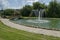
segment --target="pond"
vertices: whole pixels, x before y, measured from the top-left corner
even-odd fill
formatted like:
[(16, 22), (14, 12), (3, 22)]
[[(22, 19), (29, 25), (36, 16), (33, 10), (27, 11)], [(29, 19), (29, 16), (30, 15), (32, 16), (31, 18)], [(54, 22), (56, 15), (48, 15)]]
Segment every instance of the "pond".
[[(12, 20), (11, 19), (12, 22), (22, 25), (30, 27), (38, 28), (42, 28), (52, 30), (60, 30), (60, 19), (58, 18), (49, 18), (51, 19), (47, 18), (43, 19), (39, 21), (35, 21), (38, 19), (33, 18), (35, 19), (30, 18), (32, 19), (24, 19), (14, 20), (16, 21)], [(43, 21), (42, 22), (42, 20), (43, 20)]]

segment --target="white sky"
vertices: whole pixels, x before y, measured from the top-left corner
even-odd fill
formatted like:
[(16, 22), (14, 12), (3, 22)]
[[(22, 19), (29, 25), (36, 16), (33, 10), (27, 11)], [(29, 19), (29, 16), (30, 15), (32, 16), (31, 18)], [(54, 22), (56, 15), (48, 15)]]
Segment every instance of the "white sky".
[[(3, 4), (3, 6), (6, 10), (6, 8), (11, 8), (16, 9), (21, 8), (25, 5), (27, 4), (32, 5), (33, 2), (38, 2), (36, 1), (43, 3), (45, 3), (47, 6), (48, 4), (51, 0), (0, 0), (0, 4)], [(59, 1), (60, 1), (60, 0), (59, 0)]]

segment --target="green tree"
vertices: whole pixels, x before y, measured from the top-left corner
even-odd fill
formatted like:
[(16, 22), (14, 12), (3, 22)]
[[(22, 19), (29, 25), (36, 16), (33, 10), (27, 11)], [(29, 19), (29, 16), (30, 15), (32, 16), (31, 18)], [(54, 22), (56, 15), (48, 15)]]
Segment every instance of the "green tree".
[(6, 9), (5, 11), (4, 9), (2, 15), (10, 16), (13, 15), (14, 10), (12, 9)]
[(32, 10), (32, 6), (28, 5), (24, 5), (26, 6), (22, 8), (24, 9), (20, 9), (22, 10), (20, 11), (22, 16), (29, 16), (29, 14), (30, 14)]
[(40, 2), (37, 2), (33, 3), (33, 9), (38, 9), (39, 10), (45, 8), (46, 8), (45, 4), (41, 4)]
[(60, 17), (59, 14), (60, 16), (60, 7), (59, 2), (58, 4), (56, 0), (55, 1), (51, 1), (48, 7), (47, 16), (48, 17)]

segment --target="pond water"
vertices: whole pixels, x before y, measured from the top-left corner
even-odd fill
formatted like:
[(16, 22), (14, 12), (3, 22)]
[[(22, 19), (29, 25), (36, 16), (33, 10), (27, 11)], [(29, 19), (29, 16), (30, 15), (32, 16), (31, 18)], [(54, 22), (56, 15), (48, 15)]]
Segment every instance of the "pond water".
[[(60, 30), (60, 19), (59, 18), (55, 18), (54, 20), (54, 18), (50, 19), (46, 18), (47, 19), (43, 19), (39, 21), (36, 20), (38, 19), (26, 19), (14, 20), (16, 21), (12, 20), (11, 19), (12, 22), (23, 25), (31, 27), (40, 28), (48, 29), (55, 30)], [(43, 20), (43, 21), (42, 22), (42, 20)]]

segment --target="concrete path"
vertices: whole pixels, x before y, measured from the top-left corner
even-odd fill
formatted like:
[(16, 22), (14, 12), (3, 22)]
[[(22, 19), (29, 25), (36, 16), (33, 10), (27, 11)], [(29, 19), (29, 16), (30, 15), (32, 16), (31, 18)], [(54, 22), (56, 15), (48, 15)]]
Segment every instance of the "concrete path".
[(47, 30), (45, 29), (33, 28), (21, 25), (13, 23), (14, 22), (9, 21), (9, 19), (0, 19), (4, 24), (10, 27), (15, 28), (20, 30), (24, 30), (25, 31), (34, 33), (47, 35), (50, 36), (60, 37), (60, 31)]

